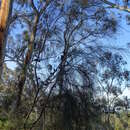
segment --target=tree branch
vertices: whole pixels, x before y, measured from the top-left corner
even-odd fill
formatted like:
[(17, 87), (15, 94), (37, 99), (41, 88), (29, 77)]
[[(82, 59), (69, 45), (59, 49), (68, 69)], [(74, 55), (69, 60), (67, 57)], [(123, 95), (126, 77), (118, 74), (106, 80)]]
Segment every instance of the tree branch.
[(121, 6), (109, 1), (110, 0), (101, 0), (102, 2), (108, 5), (112, 8), (114, 8), (125, 11), (126, 12), (130, 13), (130, 8), (123, 6)]

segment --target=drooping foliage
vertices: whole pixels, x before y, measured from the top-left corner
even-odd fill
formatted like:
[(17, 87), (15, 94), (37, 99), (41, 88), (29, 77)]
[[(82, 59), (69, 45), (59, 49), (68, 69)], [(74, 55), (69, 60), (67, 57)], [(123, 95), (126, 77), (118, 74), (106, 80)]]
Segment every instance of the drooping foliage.
[[(124, 68), (126, 63), (123, 58), (119, 53), (115, 53), (113, 47), (108, 47), (104, 44), (101, 43), (101, 39), (110, 38), (116, 35), (118, 24), (116, 17), (111, 17), (110, 13), (106, 8), (103, 2), (98, 0), (88, 0), (84, 1), (74, 0), (45, 0), (30, 0), (14, 0), (12, 15), (9, 21), (9, 31), (8, 33), (4, 68), (2, 78), (3, 80), (0, 84), (0, 129), (11, 130), (17, 130), (21, 129), (28, 130), (81, 130), (85, 129), (87, 130), (114, 129), (114, 127), (110, 120), (111, 115), (110, 110), (106, 113), (106, 109), (113, 107), (116, 102), (115, 98), (119, 100), (118, 96), (121, 95), (123, 87), (126, 87), (129, 81), (129, 71)], [(110, 99), (114, 101), (110, 105)], [(105, 93), (107, 96), (103, 97)], [(9, 65), (11, 62), (13, 65)]]

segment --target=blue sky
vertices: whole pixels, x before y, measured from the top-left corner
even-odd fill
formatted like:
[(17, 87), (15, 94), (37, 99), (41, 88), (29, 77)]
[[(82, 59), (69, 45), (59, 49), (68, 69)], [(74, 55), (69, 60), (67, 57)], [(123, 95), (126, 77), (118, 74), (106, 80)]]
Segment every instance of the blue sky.
[[(106, 45), (111, 46), (113, 46), (118, 48), (122, 48), (125, 50), (120, 50), (117, 52), (121, 54), (122, 55), (123, 55), (124, 60), (128, 61), (127, 62), (126, 68), (130, 71), (130, 45), (128, 48), (127, 44), (130, 43), (130, 25), (127, 24), (126, 17), (128, 15), (130, 15), (130, 13), (127, 13), (123, 11), (120, 11), (116, 9), (112, 9), (111, 11), (113, 12), (114, 10), (114, 13), (115, 17), (120, 16), (120, 18), (117, 18), (119, 23), (118, 29), (117, 31), (112, 38), (109, 37), (103, 40), (104, 41)], [(124, 94), (123, 92), (123, 96), (128, 96), (130, 99), (130, 89), (125, 89)]]
[[(120, 32), (117, 37), (116, 40), (115, 39), (117, 45), (122, 47), (126, 47), (127, 50), (128, 48), (128, 52), (126, 51), (127, 52), (122, 55), (124, 55), (124, 59), (126, 60), (128, 64), (127, 65), (128, 70), (130, 70), (130, 47), (127, 47), (126, 44), (129, 43), (130, 43), (130, 25), (126, 25), (126, 21), (124, 20), (122, 20), (120, 30)], [(129, 97), (130, 99), (130, 89), (126, 89), (124, 92), (124, 95)]]
[[(107, 39), (103, 39), (103, 43), (104, 43), (109, 46), (113, 46), (126, 49), (125, 51), (121, 51), (120, 49), (119, 53), (121, 53), (126, 61), (128, 62), (127, 67), (129, 71), (130, 69), (130, 46), (128, 49), (127, 43), (130, 43), (130, 25), (127, 25), (126, 20), (126, 15), (130, 15), (130, 13), (122, 12), (124, 11), (119, 11), (115, 9), (113, 10), (114, 9), (110, 10), (113, 12), (113, 11), (115, 12), (111, 14), (115, 16), (115, 17), (120, 16), (122, 17), (118, 18), (119, 26), (116, 34), (114, 34), (112, 38), (110, 37), (105, 38)], [(10, 68), (14, 69), (17, 66), (12, 62), (7, 62), (7, 66)], [(129, 96), (130, 99), (130, 90), (126, 89), (124, 92), (124, 96), (125, 95)]]

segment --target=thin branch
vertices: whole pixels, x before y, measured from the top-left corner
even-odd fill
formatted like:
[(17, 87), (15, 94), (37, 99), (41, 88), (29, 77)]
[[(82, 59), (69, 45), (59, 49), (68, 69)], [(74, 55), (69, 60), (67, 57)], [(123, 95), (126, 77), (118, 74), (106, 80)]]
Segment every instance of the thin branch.
[(108, 5), (112, 8), (114, 8), (125, 11), (126, 12), (130, 13), (130, 8), (123, 6), (121, 6), (109, 1), (110, 0), (101, 0), (102, 2)]

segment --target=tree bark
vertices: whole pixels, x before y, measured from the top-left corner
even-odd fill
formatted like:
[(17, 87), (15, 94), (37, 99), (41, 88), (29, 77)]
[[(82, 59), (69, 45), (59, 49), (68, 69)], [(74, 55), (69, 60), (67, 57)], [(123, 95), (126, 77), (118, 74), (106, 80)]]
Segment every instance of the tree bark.
[(39, 16), (38, 13), (35, 17), (34, 21), (34, 25), (32, 31), (29, 43), (28, 44), (28, 50), (25, 57), (23, 65), (23, 67), (19, 76), (18, 82), (17, 85), (18, 90), (16, 102), (16, 109), (18, 109), (21, 103), (21, 97), (23, 90), (24, 85), (26, 80), (27, 69), (29, 64), (31, 60), (34, 47), (34, 43), (37, 30), (37, 25), (39, 20)]
[(20, 73), (17, 85), (18, 89), (16, 100), (16, 110), (18, 109), (21, 103), (21, 98), (23, 90), (23, 89), (26, 79), (27, 70), (31, 60), (34, 47), (35, 37), (36, 37), (37, 27), (40, 17), (46, 9), (50, 2), (51, 2), (50, 0), (46, 1), (46, 3), (44, 7), (43, 7), (39, 12), (35, 6), (34, 1), (32, 0), (30, 2), (33, 10), (35, 13), (34, 21), (31, 34), (30, 39), (28, 45), (28, 50), (25, 57), (24, 61), (23, 66)]
[(6, 32), (8, 32), (7, 29), (8, 31), (8, 26), (7, 26), (10, 15), (11, 15), (12, 9), (13, 0), (1, 0), (0, 16), (0, 79), (1, 81), (2, 74), (2, 70), (4, 58), (5, 46), (6, 46), (5, 44), (6, 40), (6, 36), (7, 36)]

